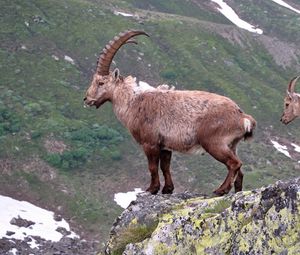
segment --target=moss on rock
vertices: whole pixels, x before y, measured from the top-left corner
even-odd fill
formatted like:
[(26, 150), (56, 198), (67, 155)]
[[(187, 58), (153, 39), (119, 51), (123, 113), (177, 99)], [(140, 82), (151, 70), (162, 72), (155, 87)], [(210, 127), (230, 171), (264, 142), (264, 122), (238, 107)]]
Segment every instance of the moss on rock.
[[(273, 185), (252, 191), (240, 192), (234, 195), (210, 198), (179, 194), (170, 196), (153, 196), (144, 194), (120, 216), (113, 227), (111, 237), (106, 250), (106, 254), (121, 254), (130, 255), (139, 254), (143, 255), (162, 254), (166, 255), (185, 254), (300, 254), (300, 219), (299, 215), (300, 179), (296, 179), (288, 182), (278, 182)], [(149, 226), (149, 222), (157, 222), (149, 227), (142, 227)]]

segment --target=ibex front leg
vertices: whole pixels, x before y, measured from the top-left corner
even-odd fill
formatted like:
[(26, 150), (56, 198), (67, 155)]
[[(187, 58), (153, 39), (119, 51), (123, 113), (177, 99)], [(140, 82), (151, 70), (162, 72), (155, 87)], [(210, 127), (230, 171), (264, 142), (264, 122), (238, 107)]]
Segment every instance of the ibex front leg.
[(151, 176), (151, 182), (149, 187), (146, 191), (150, 192), (152, 194), (157, 194), (160, 188), (160, 184), (159, 177), (158, 169), (160, 153), (160, 149), (156, 146), (145, 144), (147, 145), (143, 145), (143, 148), (148, 160), (148, 166)]
[(162, 193), (165, 194), (172, 194), (174, 187), (171, 176), (170, 169), (170, 164), (171, 160), (172, 152), (167, 150), (161, 150), (160, 155), (160, 167), (163, 173), (165, 181), (165, 184), (162, 190)]

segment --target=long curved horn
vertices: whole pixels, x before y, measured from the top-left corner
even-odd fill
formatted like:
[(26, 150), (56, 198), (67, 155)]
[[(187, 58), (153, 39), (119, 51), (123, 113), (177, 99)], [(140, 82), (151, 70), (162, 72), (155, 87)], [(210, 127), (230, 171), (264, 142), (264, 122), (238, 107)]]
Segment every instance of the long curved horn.
[(288, 86), (288, 92), (293, 93), (294, 93), (295, 89), (295, 86), (297, 81), (300, 77), (300, 76), (297, 76), (293, 78), (290, 82)]
[(149, 37), (149, 35), (143, 31), (133, 30), (129, 30), (122, 32), (117, 36), (115, 36), (113, 40), (108, 43), (103, 49), (98, 59), (97, 66), (97, 72), (101, 75), (107, 75), (109, 74), (109, 70), (112, 60), (114, 56), (121, 46), (127, 43), (127, 42), (131, 43), (135, 43), (135, 41), (129, 39), (135, 36), (140, 35), (145, 35)]

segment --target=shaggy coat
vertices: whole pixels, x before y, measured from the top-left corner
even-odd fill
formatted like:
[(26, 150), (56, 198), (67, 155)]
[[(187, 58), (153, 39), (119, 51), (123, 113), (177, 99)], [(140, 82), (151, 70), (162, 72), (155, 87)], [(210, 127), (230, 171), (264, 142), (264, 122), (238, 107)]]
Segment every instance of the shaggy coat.
[(236, 103), (226, 97), (211, 93), (202, 91), (157, 90), (136, 94), (134, 92), (134, 88), (136, 84), (133, 78), (129, 76), (125, 79), (123, 83), (115, 88), (112, 99), (114, 112), (123, 125), (127, 128), (138, 143), (141, 144), (147, 143), (154, 144), (158, 143), (161, 149), (173, 150), (185, 153), (192, 153), (203, 147), (206, 151), (212, 144), (220, 144), (219, 139), (224, 137), (228, 145), (233, 144), (236, 140), (251, 137), (254, 121), (252, 117), (243, 113)]
[(300, 76), (296, 76), (298, 77), (294, 77), (290, 82), (288, 86), (286, 96), (284, 100), (284, 111), (281, 118), (281, 122), (285, 124), (287, 124), (294, 120), (296, 118), (300, 116), (300, 94), (296, 93), (295, 90), (295, 86), (297, 81), (300, 77)]
[(156, 194), (160, 188), (158, 169), (159, 165), (164, 175), (165, 183), (161, 193), (172, 193), (174, 188), (170, 170), (172, 151), (176, 151), (184, 153), (194, 153), (204, 151), (208, 152), (213, 157), (227, 166), (228, 172), (227, 176), (219, 188), (214, 191), (218, 196), (228, 193), (234, 184), (236, 192), (242, 190), (243, 174), (241, 170), (242, 163), (237, 156), (236, 149), (238, 142), (243, 139), (247, 139), (252, 137), (256, 122), (251, 116), (244, 113), (235, 102), (226, 97), (212, 93), (201, 91), (185, 91), (175, 90), (165, 84), (155, 88), (144, 83), (140, 86), (136, 83), (136, 79), (130, 76), (123, 78), (117, 69), (109, 73), (109, 68), (114, 55), (121, 46), (128, 42), (134, 42), (130, 38), (140, 34), (147, 35), (144, 31), (125, 31), (105, 46), (99, 58), (96, 72), (84, 99), (85, 105), (99, 107), (107, 101), (111, 102), (116, 116), (120, 121), (130, 132), (134, 138), (142, 147), (148, 160), (148, 166), (151, 176), (151, 181), (147, 191)]

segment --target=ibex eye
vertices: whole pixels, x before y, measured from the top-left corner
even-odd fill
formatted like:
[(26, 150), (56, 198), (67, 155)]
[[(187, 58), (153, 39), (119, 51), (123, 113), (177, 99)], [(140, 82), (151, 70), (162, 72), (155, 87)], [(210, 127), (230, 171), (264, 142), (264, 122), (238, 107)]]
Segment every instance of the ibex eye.
[(105, 82), (99, 82), (99, 84), (101, 87), (104, 83)]

